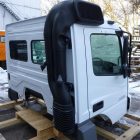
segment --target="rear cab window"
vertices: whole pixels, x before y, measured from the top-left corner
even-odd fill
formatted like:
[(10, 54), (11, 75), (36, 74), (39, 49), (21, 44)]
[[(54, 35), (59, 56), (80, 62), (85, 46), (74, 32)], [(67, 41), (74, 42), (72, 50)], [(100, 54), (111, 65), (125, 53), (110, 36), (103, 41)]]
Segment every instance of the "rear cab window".
[(27, 42), (24, 40), (13, 40), (9, 42), (10, 50), (10, 55), (11, 59), (22, 61), (27, 62), (28, 58), (27, 47)]

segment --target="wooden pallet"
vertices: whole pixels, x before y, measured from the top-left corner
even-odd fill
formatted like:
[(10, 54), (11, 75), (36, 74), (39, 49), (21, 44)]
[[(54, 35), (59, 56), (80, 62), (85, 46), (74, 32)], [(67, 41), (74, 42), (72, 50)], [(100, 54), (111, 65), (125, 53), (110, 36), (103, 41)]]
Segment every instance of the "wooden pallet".
[(56, 137), (55, 136), (55, 134), (53, 132), (53, 124), (50, 120), (43, 116), (39, 113), (29, 109), (26, 109), (18, 112), (16, 112), (16, 116), (17, 118), (22, 120), (29, 124), (31, 126), (35, 129), (36, 129), (37, 133), (37, 137), (32, 139), (33, 140), (37, 138), (47, 137), (45, 138), (47, 139)]
[(12, 119), (7, 120), (2, 122), (0, 122), (0, 129), (8, 127), (14, 125), (21, 123), (27, 123), (34, 128), (37, 132), (37, 136), (33, 138), (29, 139), (32, 140), (48, 140), (48, 139), (57, 137), (58, 140), (70, 140), (62, 134), (59, 134), (59, 132), (54, 131), (54, 129), (52, 121), (51, 121), (42, 115), (38, 112), (34, 111), (30, 109), (24, 109), (22, 107), (19, 109), (23, 109), (21, 111), (16, 112), (16, 117)]
[[(34, 111), (30, 109), (27, 109), (21, 106), (20, 103), (24, 102), (23, 101), (19, 101), (18, 103), (12, 101), (4, 104), (5, 105), (0, 106), (0, 109), (6, 107), (6, 108), (10, 108), (14, 107), (17, 111), (16, 113), (16, 117), (5, 121), (0, 122), (0, 129), (8, 127), (14, 125), (22, 123), (27, 123), (35, 129), (37, 133), (37, 136), (29, 140), (47, 140), (51, 138), (56, 138), (57, 136), (57, 140), (70, 140), (70, 139), (66, 137), (61, 133), (54, 129), (53, 124), (53, 122), (48, 119), (49, 118), (44, 117), (41, 113)], [(132, 138), (136, 136), (139, 132), (140, 134), (140, 118), (127, 114), (124, 116), (133, 120), (137, 121), (137, 123), (131, 127), (123, 124), (117, 123), (115, 124), (120, 128), (122, 128), (126, 131), (121, 135), (119, 136), (108, 131), (100, 127), (96, 126), (97, 134), (100, 135), (108, 140), (132, 140)], [(42, 100), (38, 100), (36, 101), (42, 105), (44, 105), (44, 103)], [(11, 107), (10, 104), (10, 103), (11, 103)]]
[[(9, 101), (4, 103), (0, 103), (0, 110), (5, 109), (9, 109), (13, 108), (17, 105), (19, 105), (23, 103), (25, 101), (23, 99), (19, 99), (16, 101)], [(37, 100), (37, 102), (42, 102), (38, 99), (34, 99), (36, 98), (32, 97), (28, 99), (30, 100), (29, 101)]]
[(126, 117), (133, 120), (134, 120), (138, 122), (134, 125), (132, 126), (131, 127), (123, 124), (117, 123), (116, 125), (120, 128), (124, 128), (122, 129), (126, 130), (123, 134), (119, 136), (108, 131), (100, 127), (96, 127), (97, 133), (99, 135), (107, 139), (108, 140), (132, 140), (136, 135), (140, 133), (140, 118), (138, 117), (136, 117), (132, 115), (126, 114), (125, 117)]
[(23, 103), (23, 100), (20, 99), (16, 101), (10, 101), (5, 103), (1, 103), (0, 106), (0, 110), (5, 109), (15, 108), (14, 107), (15, 105)]
[[(0, 109), (8, 108), (15, 108), (17, 110), (16, 115), (16, 117), (5, 121), (0, 122), (0, 129), (1, 129), (14, 125), (24, 123), (26, 123), (33, 127), (36, 131), (37, 132), (37, 136), (33, 138), (29, 139), (32, 140), (47, 140), (51, 138), (56, 138), (57, 136), (57, 140), (70, 140), (61, 133), (54, 129), (53, 124), (53, 122), (48, 119), (49, 118), (44, 117), (41, 113), (34, 111), (30, 109), (26, 109), (26, 108), (21, 106), (21, 102), (22, 103), (24, 102), (21, 100), (17, 101), (19, 102), (12, 101), (5, 103), (1, 105), (0, 104)], [(44, 103), (43, 101), (39, 99), (35, 99), (39, 104), (44, 105)]]

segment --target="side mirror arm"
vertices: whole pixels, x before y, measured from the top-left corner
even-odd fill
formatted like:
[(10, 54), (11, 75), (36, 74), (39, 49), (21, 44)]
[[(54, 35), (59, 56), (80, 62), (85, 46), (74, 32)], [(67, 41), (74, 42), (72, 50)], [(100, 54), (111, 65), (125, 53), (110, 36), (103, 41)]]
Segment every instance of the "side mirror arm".
[(129, 56), (128, 61), (128, 75), (130, 78), (131, 71), (132, 73), (131, 68), (131, 58), (132, 50), (132, 46), (128, 46), (130, 47), (128, 49), (130, 50), (128, 50), (129, 54), (128, 58)]

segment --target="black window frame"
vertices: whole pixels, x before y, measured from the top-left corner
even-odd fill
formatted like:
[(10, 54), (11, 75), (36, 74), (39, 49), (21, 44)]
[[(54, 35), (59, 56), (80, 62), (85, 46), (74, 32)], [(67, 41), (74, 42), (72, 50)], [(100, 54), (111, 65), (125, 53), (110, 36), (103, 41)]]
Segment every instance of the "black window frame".
[[(44, 47), (45, 45), (45, 40), (41, 39), (37, 39), (39, 40), (31, 40), (31, 59), (33, 64), (42, 65), (44, 63), (35, 63), (33, 59), (33, 54), (32, 47), (33, 47), (32, 43), (35, 41), (44, 41)], [(45, 59), (46, 57), (46, 50), (45, 52)], [(46, 62), (46, 59), (45, 60)]]
[[(10, 58), (13, 60), (24, 62), (28, 62), (28, 44), (26, 40), (10, 40), (9, 42), (9, 46)], [(12, 57), (11, 54), (11, 47), (10, 43), (12, 42), (22, 42), (26, 43), (27, 53), (26, 52), (27, 56), (26, 54), (26, 59), (17, 59), (16, 57)]]
[[(107, 33), (91, 33), (90, 36), (90, 41), (91, 55), (92, 58), (92, 51), (91, 40), (91, 36), (94, 35), (114, 35), (118, 37), (119, 45), (120, 49), (121, 63), (121, 68), (122, 66), (122, 62), (123, 64), (122, 59), (122, 52), (123, 50), (121, 41), (121, 37), (116, 34), (111, 33), (113, 34)], [(95, 74), (94, 69), (93, 71), (92, 69), (94, 75), (97, 76), (120, 76), (124, 74), (121, 72), (117, 74)], [(92, 68), (93, 70), (93, 61), (92, 63)]]

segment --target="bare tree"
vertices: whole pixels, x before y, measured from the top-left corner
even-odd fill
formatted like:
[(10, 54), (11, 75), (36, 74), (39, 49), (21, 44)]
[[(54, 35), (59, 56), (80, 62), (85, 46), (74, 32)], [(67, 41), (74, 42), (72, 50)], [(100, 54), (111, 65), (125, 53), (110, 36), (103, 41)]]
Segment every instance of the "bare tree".
[(42, 15), (46, 15), (50, 10), (53, 6), (59, 2), (59, 0), (42, 0), (42, 7), (41, 5), (42, 9)]
[[(108, 19), (111, 19), (115, 21), (125, 28), (127, 30), (129, 30), (130, 26), (134, 26), (138, 24), (139, 13), (140, 7), (140, 0), (109, 0), (87, 0), (89, 1), (97, 4), (101, 6), (104, 14)], [(46, 14), (47, 14), (50, 9), (61, 0), (44, 0), (46, 4), (43, 9), (43, 13)]]
[(106, 16), (111, 19), (115, 21), (125, 28), (127, 30), (129, 30), (129, 26), (132, 24), (131, 17), (133, 12), (133, 8), (131, 3), (129, 1), (119, 0), (90, 0), (88, 1), (96, 3), (100, 5), (101, 5), (101, 6), (103, 10), (103, 12), (105, 15)]
[(140, 0), (129, 0), (132, 5), (133, 9), (133, 12), (136, 12), (138, 15), (139, 13), (138, 14), (137, 11), (140, 7)]

